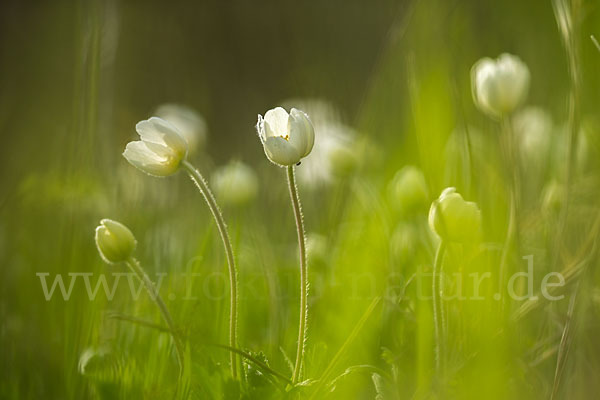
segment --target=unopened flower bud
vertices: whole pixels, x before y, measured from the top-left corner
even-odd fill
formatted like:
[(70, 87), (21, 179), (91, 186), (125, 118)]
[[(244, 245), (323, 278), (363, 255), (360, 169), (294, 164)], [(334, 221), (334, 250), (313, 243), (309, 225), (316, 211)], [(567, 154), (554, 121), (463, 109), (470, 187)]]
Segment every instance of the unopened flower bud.
[(449, 187), (442, 192), (439, 198), (432, 203), (429, 214), (429, 224), (431, 229), (445, 241), (462, 243), (475, 241), (479, 239), (481, 226), (481, 213), (476, 203), (465, 201), (455, 188)]
[(124, 225), (116, 221), (108, 219), (102, 219), (95, 232), (95, 237), (96, 245), (101, 256), (106, 263), (117, 263), (125, 261), (131, 256), (136, 247), (137, 243), (135, 238), (131, 231)]

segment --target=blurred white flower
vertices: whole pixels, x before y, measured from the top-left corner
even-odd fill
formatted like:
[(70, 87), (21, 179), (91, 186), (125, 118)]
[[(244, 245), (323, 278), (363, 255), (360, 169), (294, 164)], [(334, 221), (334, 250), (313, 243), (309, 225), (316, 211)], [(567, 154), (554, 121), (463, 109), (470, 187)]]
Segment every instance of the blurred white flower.
[(153, 117), (148, 120), (140, 121), (136, 126), (136, 130), (140, 136), (141, 141), (135, 141), (128, 143), (123, 155), (130, 164), (150, 175), (161, 177), (171, 175), (177, 171), (181, 162), (187, 157), (187, 143), (174, 125), (158, 117)]
[(354, 146), (355, 142), (355, 132), (350, 128), (338, 123), (336, 123), (318, 125), (319, 136), (316, 139), (316, 145), (314, 150), (303, 162), (301, 168), (298, 168), (298, 177), (300, 182), (306, 186), (313, 187), (318, 185), (331, 183), (337, 177), (345, 176), (354, 169), (358, 161)]
[(218, 199), (227, 204), (236, 205), (240, 205), (248, 202), (254, 199), (258, 192), (258, 179), (253, 169), (240, 161), (232, 161), (228, 164), (218, 169), (213, 173), (211, 181)]
[(527, 107), (515, 115), (513, 121), (516, 138), (519, 144), (518, 148), (521, 154), (523, 163), (536, 165), (540, 166), (547, 157), (551, 144), (551, 137), (553, 129), (553, 123), (551, 115), (546, 111), (538, 107)]
[(195, 153), (203, 148), (206, 142), (207, 136), (207, 126), (203, 117), (198, 113), (189, 107), (177, 104), (168, 103), (162, 105), (157, 108), (154, 114), (155, 115), (173, 124), (178, 130), (181, 136), (187, 141), (188, 147), (188, 151), (190, 155)]
[(414, 166), (406, 166), (397, 172), (388, 185), (388, 194), (390, 202), (398, 209), (404, 213), (408, 213), (421, 209), (425, 209), (430, 200), (428, 192), (428, 189), (424, 175), (421, 170)]
[(124, 225), (116, 221), (108, 219), (102, 219), (99, 226), (95, 229), (95, 240), (97, 248), (104, 261), (110, 264), (126, 261), (132, 254), (136, 247), (137, 242), (132, 232)]
[(355, 131), (341, 122), (340, 114), (336, 108), (328, 102), (317, 99), (292, 99), (284, 101), (284, 105), (294, 104), (306, 111), (310, 116), (314, 127), (318, 134), (315, 138), (315, 145), (313, 150), (302, 162), (301, 168), (296, 169), (299, 183), (308, 188), (314, 188), (320, 185), (333, 183), (336, 178), (345, 176), (355, 169), (363, 152), (359, 147), (356, 139), (357, 135)]
[(282, 167), (289, 166), (299, 163), (301, 159), (307, 156), (311, 151), (313, 147), (315, 139), (315, 135), (313, 126), (308, 116), (302, 111), (292, 108), (289, 114), (283, 107), (277, 107), (266, 112), (264, 119), (259, 113), (256, 128), (260, 139), (263, 145), (266, 156), (274, 163)]
[(476, 203), (467, 201), (458, 193), (454, 187), (449, 187), (443, 190), (439, 198), (432, 203), (429, 214), (429, 223), (431, 230), (443, 239), (449, 242), (457, 242), (462, 243), (475, 241), (479, 238), (481, 226), (481, 213)]
[(530, 80), (530, 73), (526, 64), (522, 62), (520, 58), (516, 56), (504, 53), (495, 60), (488, 58), (484, 58), (475, 63), (471, 70), (471, 76), (472, 92), (474, 101), (480, 110), (492, 117), (499, 118), (509, 114), (515, 110), (525, 99), (528, 92)]

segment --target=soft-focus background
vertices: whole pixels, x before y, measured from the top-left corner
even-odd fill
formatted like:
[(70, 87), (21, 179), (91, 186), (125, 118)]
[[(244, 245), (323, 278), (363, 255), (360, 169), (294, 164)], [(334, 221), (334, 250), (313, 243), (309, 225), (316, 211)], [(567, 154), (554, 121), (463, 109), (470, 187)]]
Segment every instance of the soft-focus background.
[[(229, 379), (227, 351), (213, 345), (226, 343), (228, 301), (225, 258), (213, 222), (198, 192), (183, 174), (163, 179), (145, 176), (120, 157), (126, 143), (136, 137), (134, 126), (164, 103), (182, 104), (198, 112), (206, 122), (206, 142), (190, 160), (218, 187), (219, 168), (236, 159), (250, 167), (259, 187), (229, 198), (241, 183), (216, 190), (233, 238), (240, 271), (239, 346), (288, 377), (295, 352), (299, 291), (296, 234), (283, 171), (268, 163), (254, 129), (257, 114), (281, 104), (305, 109), (313, 118), (317, 136), (314, 153), (297, 168), (308, 236), (310, 293), (309, 328), (304, 374), (307, 384), (290, 392), (289, 396), (348, 399), (471, 398), (475, 399), (594, 398), (600, 390), (600, 301), (595, 244), (598, 229), (600, 184), (600, 54), (589, 35), (600, 37), (600, 1), (573, 0), (582, 84), (579, 91), (581, 126), (569, 196), (565, 196), (570, 78), (567, 56), (550, 1), (493, 0), (319, 1), (5, 1), (0, 6), (0, 350), (0, 398), (14, 399), (173, 398), (178, 370), (169, 336), (134, 319), (161, 323), (154, 305), (144, 293), (137, 302), (122, 285), (111, 302), (102, 291), (91, 301), (80, 276), (68, 301), (57, 293), (47, 302), (37, 273), (48, 273), (48, 284), (60, 273), (68, 286), (70, 273), (92, 273), (92, 286), (100, 273), (125, 272), (121, 267), (104, 265), (94, 245), (93, 232), (100, 218), (113, 218), (127, 224), (138, 238), (137, 256), (150, 275), (166, 273), (161, 292), (187, 340), (191, 365), (186, 398), (282, 398), (287, 392), (276, 379), (250, 365), (241, 385)], [(447, 301), (449, 365), (443, 375), (435, 372), (432, 305), (416, 287), (414, 273), (431, 271), (436, 240), (427, 229), (428, 204), (447, 186), (454, 186), (483, 211), (484, 241), (478, 248), (453, 247), (445, 268), (463, 274), (489, 271), (495, 276), (508, 218), (508, 199), (498, 147), (499, 125), (476, 110), (471, 97), (470, 68), (480, 57), (515, 53), (529, 66), (532, 81), (524, 113), (515, 116), (515, 126), (533, 138), (518, 143), (524, 197), (518, 246), (510, 262), (510, 271), (526, 270), (522, 256), (535, 255), (536, 293), (542, 276), (549, 271), (568, 271), (564, 299), (550, 304), (509, 301), (501, 313), (490, 286), (481, 287), (487, 301)], [(396, 172), (407, 165), (417, 166), (426, 178), (426, 198), (398, 199), (391, 183)], [(556, 244), (565, 197), (571, 202), (564, 233)], [(197, 274), (189, 290), (190, 274)]]

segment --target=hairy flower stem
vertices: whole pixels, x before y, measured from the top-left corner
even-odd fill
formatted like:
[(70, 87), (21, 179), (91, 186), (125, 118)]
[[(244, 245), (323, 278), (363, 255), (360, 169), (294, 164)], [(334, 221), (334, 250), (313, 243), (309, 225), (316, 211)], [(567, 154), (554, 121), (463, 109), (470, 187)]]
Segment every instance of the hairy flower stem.
[[(194, 168), (189, 162), (184, 160), (181, 165), (185, 168), (205, 199), (208, 206), (213, 216), (223, 243), (228, 263), (230, 284), (230, 308), (229, 331), (229, 346), (237, 349), (237, 270), (231, 242), (224, 219), (213, 195), (209, 188), (207, 183), (199, 171)], [(234, 351), (230, 351), (230, 360), (231, 372), (234, 379), (237, 379), (238, 374), (237, 367), (237, 355)]]
[(441, 272), (446, 246), (444, 240), (441, 240), (438, 247), (435, 257), (432, 278), (432, 288), (433, 310), (435, 337), (435, 355), (436, 369), (439, 373), (443, 366), (442, 360), (444, 356), (444, 345), (442, 337), (442, 321), (440, 315), (442, 305), (441, 302)]
[(178, 361), (180, 368), (180, 378), (183, 374), (184, 368), (184, 355), (183, 346), (179, 338), (176, 333), (177, 331), (167, 307), (160, 295), (154, 284), (142, 268), (138, 260), (131, 256), (126, 262), (128, 266), (137, 276), (144, 285), (149, 293), (152, 299), (158, 307), (162, 317), (170, 331), (175, 345)]
[(300, 201), (297, 188), (295, 181), (295, 177), (294, 166), (288, 166), (287, 171), (288, 185), (296, 222), (298, 236), (299, 248), (301, 281), (300, 314), (297, 352), (295, 365), (292, 380), (293, 384), (296, 384), (299, 378), (302, 365), (302, 361), (304, 354), (304, 348), (306, 337), (307, 313), (307, 300), (308, 288), (307, 267), (305, 243), (305, 234)]

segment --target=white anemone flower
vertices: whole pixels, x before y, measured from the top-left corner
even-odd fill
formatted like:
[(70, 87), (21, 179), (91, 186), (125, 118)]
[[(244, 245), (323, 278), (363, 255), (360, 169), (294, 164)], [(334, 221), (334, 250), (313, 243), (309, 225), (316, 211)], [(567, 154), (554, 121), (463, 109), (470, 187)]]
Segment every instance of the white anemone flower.
[(298, 164), (302, 158), (306, 157), (311, 151), (313, 147), (315, 138), (314, 129), (309, 117), (302, 111), (292, 108), (289, 114), (283, 107), (277, 107), (268, 111), (264, 117), (258, 114), (258, 121), (256, 127), (259, 137), (263, 145), (266, 156), (275, 164), (283, 167)]
[(207, 137), (207, 125), (204, 119), (201, 115), (191, 108), (180, 104), (167, 103), (160, 106), (155, 111), (154, 115), (166, 120), (175, 126), (178, 130), (181, 136), (187, 141), (189, 154), (193, 154), (204, 147)]
[(471, 70), (472, 91), (474, 102), (480, 110), (492, 117), (496, 118), (500, 118), (513, 112), (525, 99), (528, 92), (530, 80), (530, 73), (526, 64), (518, 57), (510, 54), (504, 53), (495, 60), (488, 58), (484, 58), (475, 63)]
[(136, 130), (140, 136), (141, 140), (128, 143), (123, 155), (129, 163), (144, 172), (153, 176), (162, 177), (171, 175), (177, 171), (182, 161), (186, 159), (187, 153), (187, 143), (178, 130), (174, 125), (167, 121), (157, 117), (153, 117), (149, 119), (141, 121), (136, 125)]

